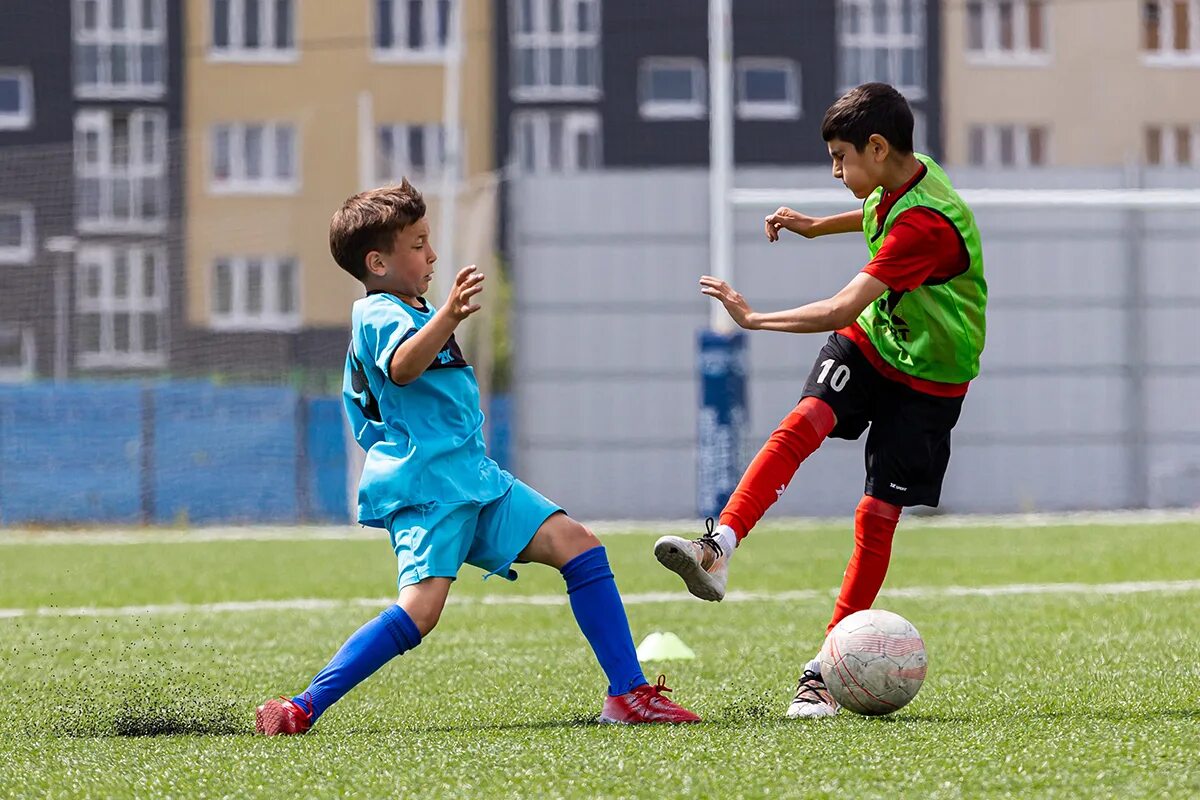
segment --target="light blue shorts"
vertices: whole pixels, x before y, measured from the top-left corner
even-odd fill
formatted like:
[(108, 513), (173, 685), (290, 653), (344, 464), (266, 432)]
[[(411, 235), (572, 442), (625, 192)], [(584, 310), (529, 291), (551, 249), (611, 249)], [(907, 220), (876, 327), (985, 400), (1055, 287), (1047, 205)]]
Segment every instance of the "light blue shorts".
[(387, 518), (386, 524), (398, 564), (398, 587), (403, 588), (431, 577), (455, 578), (464, 562), (488, 572), (514, 581), (518, 577), (511, 564), (530, 542), (544, 521), (562, 509), (519, 480), (515, 480), (506, 494), (489, 503), (429, 504), (399, 509)]

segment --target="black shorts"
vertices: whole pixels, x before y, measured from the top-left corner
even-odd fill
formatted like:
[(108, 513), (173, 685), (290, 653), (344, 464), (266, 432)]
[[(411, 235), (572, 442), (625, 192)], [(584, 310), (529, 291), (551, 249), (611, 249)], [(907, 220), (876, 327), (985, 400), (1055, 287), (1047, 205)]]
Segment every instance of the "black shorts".
[(885, 377), (870, 363), (852, 340), (835, 332), (823, 347), (804, 387), (803, 397), (816, 397), (831, 405), (838, 422), (829, 436), (856, 441), (870, 425), (865, 450), (866, 479), (865, 494), (901, 506), (937, 506), (950, 454), (951, 432), (959, 417), (964, 397), (939, 397), (923, 393)]

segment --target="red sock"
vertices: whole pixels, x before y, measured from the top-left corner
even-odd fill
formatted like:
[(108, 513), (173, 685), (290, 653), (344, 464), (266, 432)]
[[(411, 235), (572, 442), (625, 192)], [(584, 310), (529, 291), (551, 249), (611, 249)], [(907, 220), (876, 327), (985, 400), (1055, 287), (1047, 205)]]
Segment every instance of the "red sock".
[(848, 615), (871, 607), (884, 581), (889, 563), (893, 536), (902, 511), (902, 507), (865, 495), (857, 507), (855, 518), (855, 547), (847, 567), (832, 618), (827, 629), (827, 633), (841, 620)]
[(835, 414), (828, 404), (816, 397), (805, 397), (783, 420), (750, 464), (720, 516), (719, 524), (731, 526), (740, 542), (779, 498), (802, 462), (814, 452), (836, 424)]

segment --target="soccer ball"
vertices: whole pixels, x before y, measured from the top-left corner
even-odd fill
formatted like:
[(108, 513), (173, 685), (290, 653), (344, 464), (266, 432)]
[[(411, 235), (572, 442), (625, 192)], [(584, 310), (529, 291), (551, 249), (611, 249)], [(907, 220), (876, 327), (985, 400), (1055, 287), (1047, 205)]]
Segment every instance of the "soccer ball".
[(819, 655), (823, 680), (834, 699), (848, 710), (865, 715), (883, 715), (895, 711), (909, 703), (918, 692), (926, 675), (927, 657), (924, 643), (915, 627), (900, 615), (884, 610), (870, 609), (851, 614), (839, 622), (828, 635)]

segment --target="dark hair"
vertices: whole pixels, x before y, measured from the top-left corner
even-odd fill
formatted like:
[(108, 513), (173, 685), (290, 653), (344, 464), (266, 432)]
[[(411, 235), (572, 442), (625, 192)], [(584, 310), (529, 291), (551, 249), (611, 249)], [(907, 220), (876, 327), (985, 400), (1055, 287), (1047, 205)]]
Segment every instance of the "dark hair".
[(361, 282), (367, 274), (366, 255), (373, 250), (390, 253), (396, 233), (425, 217), (426, 206), (421, 193), (404, 178), (401, 184), (365, 191), (348, 198), (332, 217), (329, 233), (330, 251), (337, 264)]
[(877, 134), (886, 139), (892, 148), (904, 154), (913, 152), (913, 115), (906, 99), (894, 88), (888, 84), (875, 82), (861, 85), (849, 91), (828, 108), (823, 120), (821, 130), (823, 140), (827, 142), (835, 138), (850, 143), (861, 153), (872, 135)]

